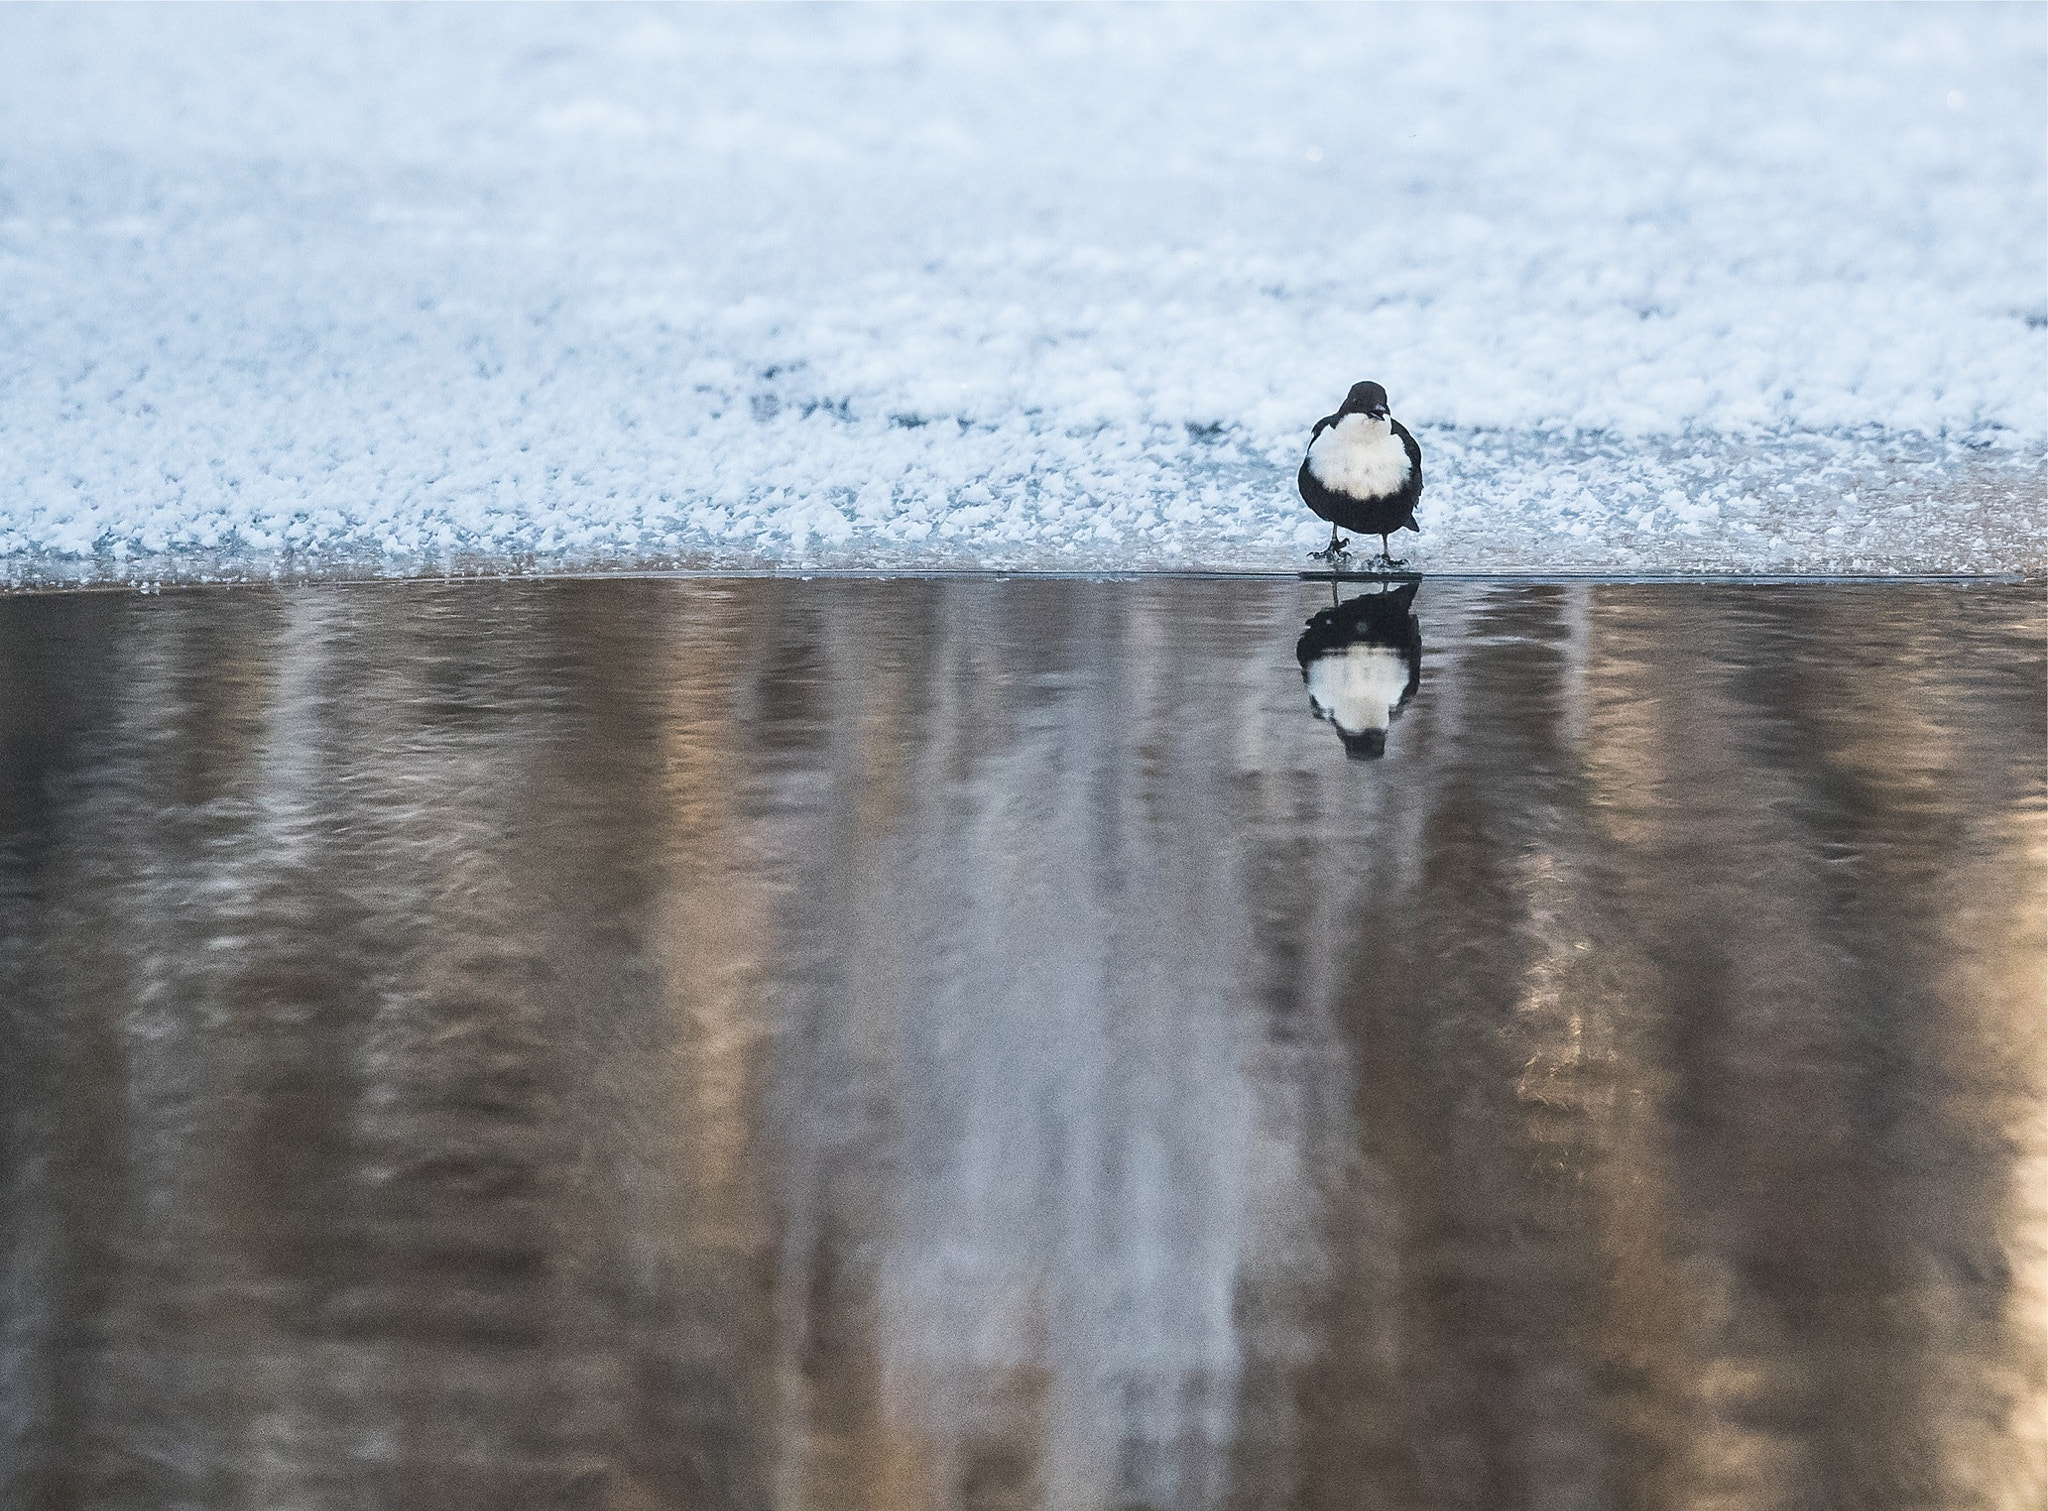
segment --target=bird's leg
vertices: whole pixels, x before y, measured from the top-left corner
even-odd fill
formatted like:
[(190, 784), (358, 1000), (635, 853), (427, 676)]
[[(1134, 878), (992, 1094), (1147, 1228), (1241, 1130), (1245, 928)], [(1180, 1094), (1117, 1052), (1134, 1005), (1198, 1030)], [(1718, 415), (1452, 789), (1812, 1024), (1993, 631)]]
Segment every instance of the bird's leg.
[(1382, 553), (1377, 565), (1389, 570), (1401, 568), (1406, 565), (1405, 559), (1392, 558), (1390, 552), (1389, 537), (1387, 533), (1382, 533)]
[(1329, 545), (1324, 551), (1307, 553), (1311, 559), (1322, 560), (1334, 564), (1341, 558), (1349, 555), (1348, 546), (1340, 539), (1337, 527), (1333, 524), (1331, 540)]

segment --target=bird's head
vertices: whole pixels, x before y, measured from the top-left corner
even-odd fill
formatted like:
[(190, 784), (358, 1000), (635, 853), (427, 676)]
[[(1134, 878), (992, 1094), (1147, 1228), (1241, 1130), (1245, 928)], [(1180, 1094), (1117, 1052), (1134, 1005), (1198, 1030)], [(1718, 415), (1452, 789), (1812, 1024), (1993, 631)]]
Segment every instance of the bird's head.
[(1338, 412), (1340, 417), (1352, 414), (1361, 414), (1376, 420), (1386, 420), (1390, 413), (1387, 394), (1384, 388), (1376, 382), (1364, 381), (1353, 385)]
[(1346, 730), (1339, 726), (1338, 731), (1348, 759), (1363, 761), (1378, 760), (1385, 757), (1387, 734), (1386, 729), (1368, 729), (1354, 732)]

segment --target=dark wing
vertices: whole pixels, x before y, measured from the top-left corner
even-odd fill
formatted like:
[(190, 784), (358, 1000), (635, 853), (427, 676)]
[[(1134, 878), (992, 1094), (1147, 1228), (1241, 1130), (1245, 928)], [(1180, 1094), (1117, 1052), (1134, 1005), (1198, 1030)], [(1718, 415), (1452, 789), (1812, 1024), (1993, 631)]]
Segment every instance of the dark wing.
[(1419, 500), (1423, 485), (1421, 449), (1412, 434), (1397, 420), (1390, 420), (1391, 427), (1401, 440), (1410, 462), (1409, 511), (1403, 527), (1419, 531), (1419, 526), (1414, 517), (1414, 507)]
[(1308, 446), (1312, 446), (1324, 429), (1333, 425), (1339, 420), (1340, 416), (1336, 414), (1331, 414), (1318, 420), (1313, 428)]
[(1412, 701), (1419, 689), (1421, 670), (1421, 655), (1422, 649), (1418, 620), (1411, 614), (1409, 618), (1410, 632), (1403, 647), (1403, 654), (1408, 670), (1408, 677), (1394, 711), (1399, 713)]
[(1420, 446), (1410, 432), (1397, 420), (1390, 420), (1391, 428), (1400, 438), (1408, 456), (1411, 468), (1411, 479), (1414, 492), (1419, 496), (1422, 485), (1422, 458)]

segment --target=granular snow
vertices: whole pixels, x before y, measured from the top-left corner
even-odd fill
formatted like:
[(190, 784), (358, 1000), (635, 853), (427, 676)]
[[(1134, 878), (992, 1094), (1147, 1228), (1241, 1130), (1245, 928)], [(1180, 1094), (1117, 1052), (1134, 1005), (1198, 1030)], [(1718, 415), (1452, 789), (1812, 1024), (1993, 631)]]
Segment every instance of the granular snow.
[(1422, 535), (1401, 548), (1425, 569), (1832, 572), (2038, 570), (2048, 563), (2042, 460), (2048, 441), (2048, 56), (2038, 7), (1178, 9), (7, 7), (0, 30), (0, 576), (15, 583), (321, 571), (670, 566), (1292, 569), (1324, 536), (1291, 485), (1309, 425), (1361, 377), (1382, 381), (1427, 454)]

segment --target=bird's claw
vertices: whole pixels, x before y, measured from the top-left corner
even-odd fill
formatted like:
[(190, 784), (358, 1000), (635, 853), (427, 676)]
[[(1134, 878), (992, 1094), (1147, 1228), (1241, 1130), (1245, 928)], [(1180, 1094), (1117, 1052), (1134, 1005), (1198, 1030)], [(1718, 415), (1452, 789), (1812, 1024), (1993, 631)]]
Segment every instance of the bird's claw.
[(1341, 560), (1348, 559), (1351, 554), (1347, 546), (1340, 543), (1334, 542), (1324, 550), (1307, 552), (1308, 559), (1321, 561), (1334, 565)]

